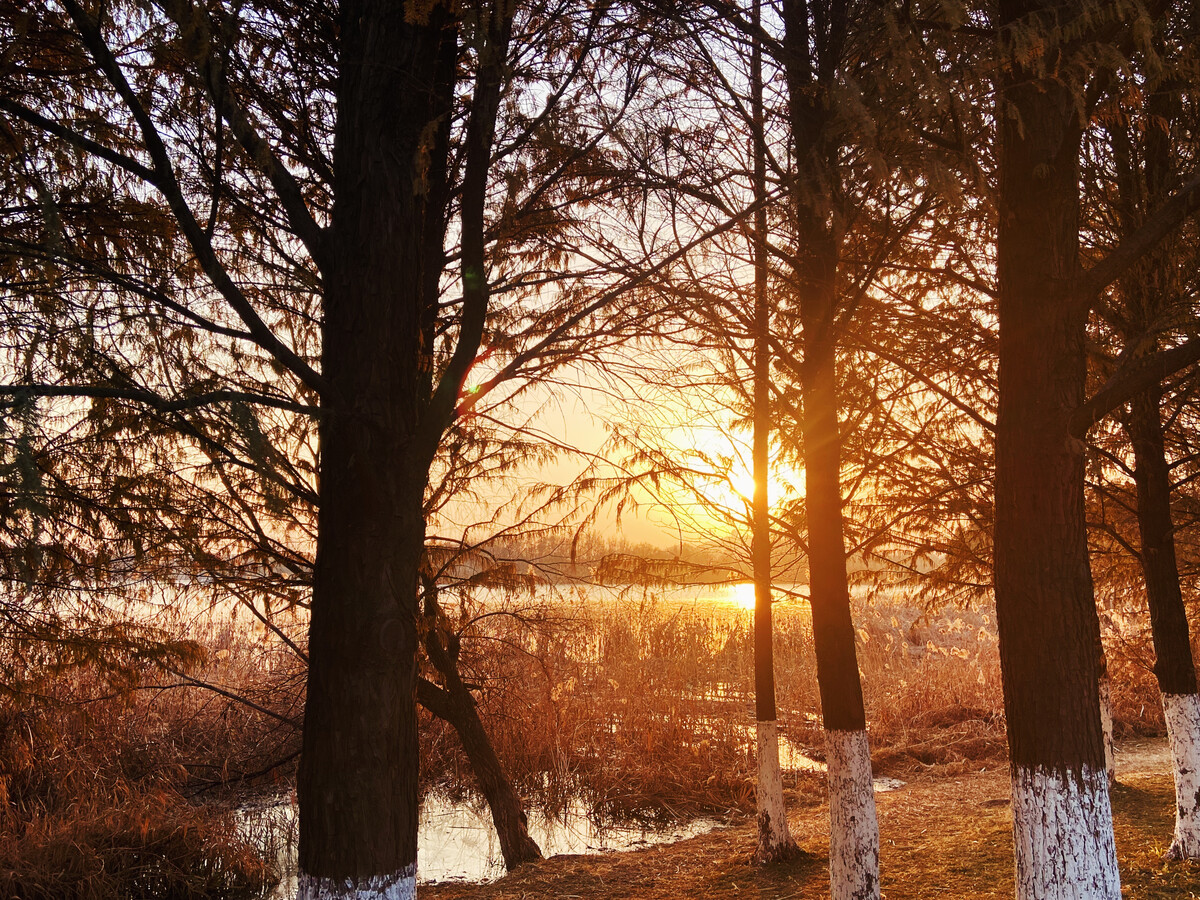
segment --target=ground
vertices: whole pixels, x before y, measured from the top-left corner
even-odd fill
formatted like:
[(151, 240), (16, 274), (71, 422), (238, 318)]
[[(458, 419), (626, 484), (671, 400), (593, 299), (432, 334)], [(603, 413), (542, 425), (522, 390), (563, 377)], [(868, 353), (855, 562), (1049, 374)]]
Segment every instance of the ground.
[[(827, 853), (828, 823), (825, 805), (791, 805), (790, 826), (803, 852), (796, 860), (763, 868), (752, 863), (756, 832), (752, 823), (742, 822), (679, 843), (631, 852), (596, 855), (559, 856), (523, 867), (499, 881), (483, 885), (447, 884), (423, 886), (422, 900), (622, 900), (664, 900), (678, 898), (781, 900), (828, 897)], [(883, 897), (887, 900), (1009, 898), (1014, 894), (1008, 771), (1002, 764), (956, 775), (916, 774), (900, 789), (876, 795), (881, 829)], [(1146, 900), (1153, 898), (1200, 898), (1200, 862), (1164, 863), (1161, 857), (1172, 839), (1174, 794), (1165, 742), (1153, 741), (1127, 745), (1118, 752), (1118, 782), (1112, 793), (1124, 897)]]

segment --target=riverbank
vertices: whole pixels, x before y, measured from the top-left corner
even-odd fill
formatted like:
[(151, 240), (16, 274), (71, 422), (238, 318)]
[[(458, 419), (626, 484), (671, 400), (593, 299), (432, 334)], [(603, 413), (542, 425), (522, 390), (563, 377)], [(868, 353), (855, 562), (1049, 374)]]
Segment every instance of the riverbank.
[[(756, 829), (747, 821), (673, 844), (624, 853), (560, 856), (526, 866), (491, 884), (443, 884), (422, 886), (423, 900), (672, 900), (676, 898), (787, 900), (827, 898), (828, 813), (824, 803), (801, 806), (792, 802), (788, 820), (802, 852), (794, 861), (764, 869), (752, 864)], [(990, 766), (951, 777), (919, 775), (897, 790), (877, 794), (882, 846), (881, 875), (885, 900), (1008, 898), (1014, 894), (1008, 771), (1004, 766)], [(1170, 842), (1173, 825), (1174, 792), (1163, 741), (1140, 741), (1124, 745), (1118, 755), (1118, 783), (1112, 794), (1124, 897), (1140, 900), (1200, 896), (1200, 863), (1166, 863), (1160, 858)]]

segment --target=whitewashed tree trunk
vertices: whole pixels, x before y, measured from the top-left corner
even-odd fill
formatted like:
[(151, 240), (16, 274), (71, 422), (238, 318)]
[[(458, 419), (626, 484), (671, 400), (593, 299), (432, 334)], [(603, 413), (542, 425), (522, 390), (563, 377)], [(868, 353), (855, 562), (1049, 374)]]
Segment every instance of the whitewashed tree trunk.
[(1098, 680), (1101, 725), (1103, 733), (1106, 776), (1107, 783), (1110, 789), (1116, 780), (1115, 765), (1115, 753), (1113, 733), (1113, 723), (1111, 689), (1111, 681), (1106, 673)]
[(758, 721), (757, 728), (758, 777), (756, 788), (758, 829), (759, 829), (757, 856), (759, 862), (768, 863), (793, 855), (797, 848), (791, 837), (786, 818), (776, 721)]
[(1164, 857), (1175, 860), (1200, 858), (1200, 694), (1162, 694), (1163, 706), (1173, 760), (1176, 792), (1176, 822), (1173, 840)]
[(1085, 767), (1081, 772), (1058, 773), (1017, 767), (1013, 777), (1013, 809), (1018, 900), (1120, 900), (1121, 895), (1106, 773)]
[(298, 883), (297, 900), (416, 900), (416, 868), (415, 863), (389, 876), (377, 876), (359, 881), (351, 878), (343, 879), (319, 878), (300, 872)]
[(832, 900), (877, 900), (880, 896), (879, 871), (879, 839), (868, 737), (864, 730), (851, 731), (826, 731), (826, 743), (830, 812), (830, 868)]

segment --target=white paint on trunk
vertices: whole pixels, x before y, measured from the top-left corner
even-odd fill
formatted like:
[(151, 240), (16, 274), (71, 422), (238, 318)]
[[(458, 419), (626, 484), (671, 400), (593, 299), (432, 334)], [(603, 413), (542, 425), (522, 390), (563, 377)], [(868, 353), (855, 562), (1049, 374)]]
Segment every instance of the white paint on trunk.
[(301, 871), (298, 880), (297, 900), (416, 900), (416, 864), (414, 863), (390, 875), (379, 875), (360, 880), (350, 878), (336, 879), (313, 876)]
[(1062, 774), (1016, 766), (1013, 776), (1013, 810), (1018, 900), (1120, 900), (1121, 894), (1106, 773), (1085, 766), (1080, 772)]
[(1106, 774), (1107, 784), (1111, 787), (1115, 782), (1116, 777), (1115, 768), (1115, 754), (1113, 732), (1113, 724), (1111, 690), (1111, 683), (1108, 675), (1104, 674), (1099, 680), (1098, 686), (1100, 706), (1100, 715), (1103, 734)]
[(758, 775), (756, 789), (758, 829), (758, 843), (757, 858), (760, 862), (767, 863), (791, 855), (796, 849), (788, 828), (783, 792), (777, 725), (776, 721), (758, 721), (757, 726), (757, 745)]
[(1200, 859), (1200, 694), (1163, 694), (1162, 698), (1169, 742), (1173, 759), (1176, 794), (1176, 824), (1172, 843), (1165, 855), (1169, 859)]
[(876, 813), (868, 737), (865, 731), (826, 731), (826, 746), (830, 803), (830, 871), (832, 900), (877, 900), (880, 896), (879, 869), (879, 833)]

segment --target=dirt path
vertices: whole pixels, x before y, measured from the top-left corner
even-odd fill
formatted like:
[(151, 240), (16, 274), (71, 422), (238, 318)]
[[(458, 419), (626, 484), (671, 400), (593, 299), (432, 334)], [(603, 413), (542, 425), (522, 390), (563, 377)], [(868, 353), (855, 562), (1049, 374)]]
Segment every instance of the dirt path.
[[(792, 802), (790, 824), (803, 853), (793, 862), (762, 869), (752, 863), (755, 836), (752, 824), (743, 822), (681, 842), (631, 852), (557, 857), (524, 867), (491, 885), (450, 884), (422, 886), (423, 900), (572, 900), (664, 900), (676, 898), (783, 900), (828, 897), (827, 869), (828, 821), (824, 804), (800, 806)], [(955, 776), (919, 774), (901, 788), (877, 795), (881, 834), (881, 866), (885, 900), (1007, 898), (1013, 893), (1008, 772), (1001, 762)], [(1125, 898), (1200, 897), (1200, 863), (1165, 864), (1160, 860), (1173, 828), (1173, 790), (1165, 741), (1138, 741), (1118, 750), (1118, 784), (1112, 795)]]

